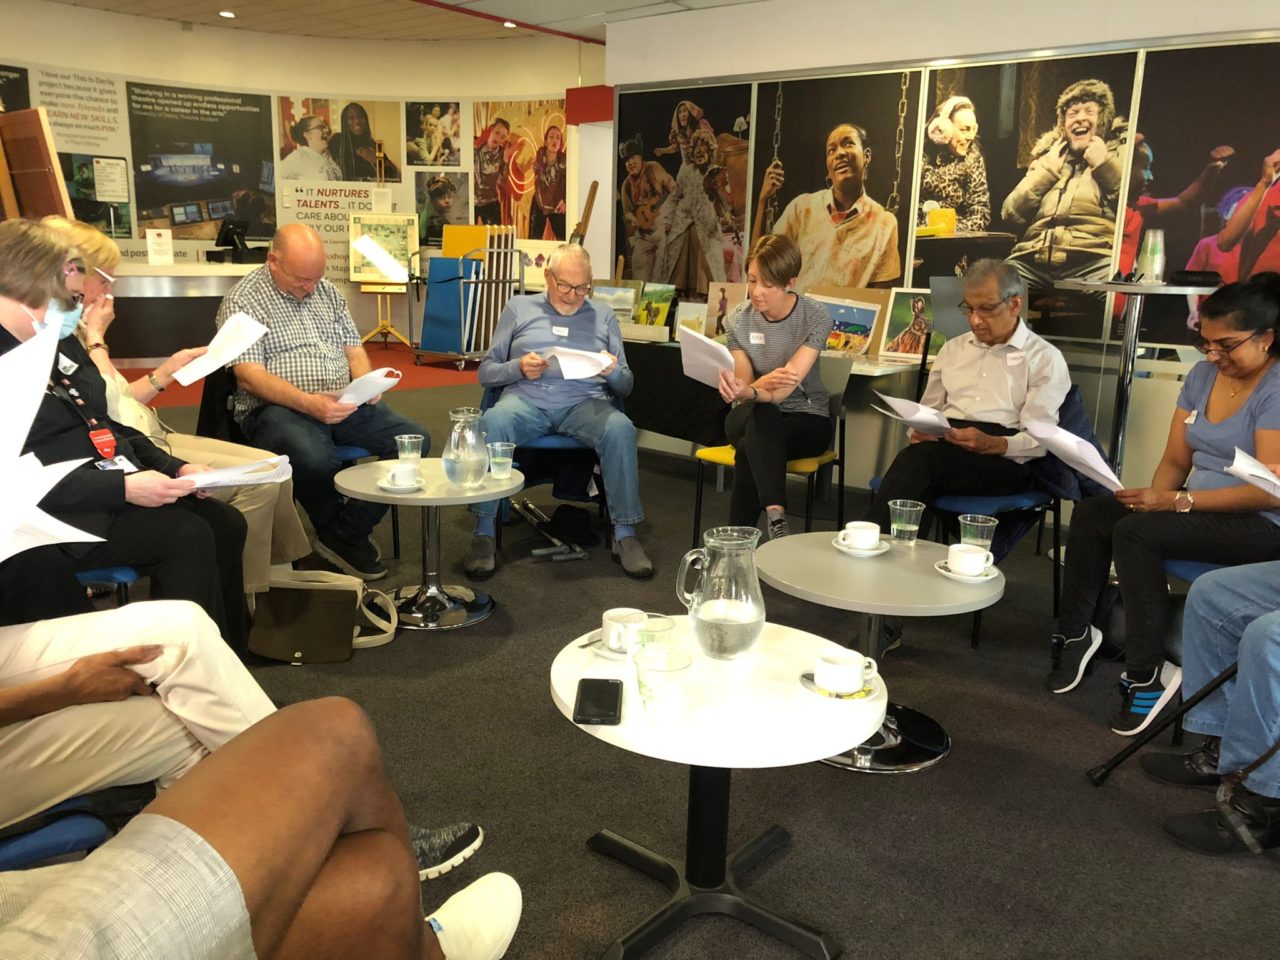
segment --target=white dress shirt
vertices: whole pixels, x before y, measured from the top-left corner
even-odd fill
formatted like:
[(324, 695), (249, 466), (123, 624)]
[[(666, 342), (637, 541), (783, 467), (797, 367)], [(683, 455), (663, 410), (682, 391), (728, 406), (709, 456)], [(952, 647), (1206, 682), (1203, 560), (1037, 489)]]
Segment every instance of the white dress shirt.
[[(921, 403), (941, 410), (947, 418), (993, 423), (1016, 430), (1031, 422), (1057, 423), (1059, 408), (1071, 385), (1067, 364), (1058, 349), (1031, 331), (1022, 319), (1006, 343), (985, 345), (970, 332), (945, 342), (934, 362)], [(1045, 454), (1045, 449), (1025, 431), (1006, 437), (1008, 448), (1004, 456), (1021, 463)]]

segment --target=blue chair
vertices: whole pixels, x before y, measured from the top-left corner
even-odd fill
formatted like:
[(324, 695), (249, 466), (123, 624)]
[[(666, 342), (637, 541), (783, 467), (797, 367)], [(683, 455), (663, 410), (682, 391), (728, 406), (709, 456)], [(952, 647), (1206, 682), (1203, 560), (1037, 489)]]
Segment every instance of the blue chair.
[(72, 798), (43, 812), (0, 831), (0, 871), (27, 868), (77, 852), (87, 853), (104, 843), (112, 835), (109, 826), (95, 814), (83, 810), (84, 798)]
[(127, 566), (113, 566), (77, 572), (76, 576), (80, 583), (86, 586), (113, 586), (118, 606), (129, 603), (129, 589), (141, 577), (136, 570)]
[[(371, 452), (363, 447), (337, 445), (335, 449), (335, 454), (342, 465), (349, 466), (372, 456)], [(398, 506), (393, 504), (391, 508), (392, 535), (393, 541), (393, 558), (399, 559), (401, 555)]]

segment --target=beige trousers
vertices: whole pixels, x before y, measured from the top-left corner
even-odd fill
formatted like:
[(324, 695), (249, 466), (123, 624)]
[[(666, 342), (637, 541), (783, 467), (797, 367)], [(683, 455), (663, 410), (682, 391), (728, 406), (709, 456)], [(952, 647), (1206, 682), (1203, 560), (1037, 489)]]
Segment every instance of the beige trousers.
[[(311, 547), (294, 503), (292, 479), (281, 483), (268, 483), (211, 490), (212, 496), (236, 508), (245, 518), (248, 529), (243, 555), (245, 593), (263, 592), (269, 588), (270, 564), (291, 562), (309, 554)], [(275, 455), (269, 451), (206, 437), (169, 432), (165, 437), (173, 456), (186, 461), (220, 468), (255, 462)]]
[(173, 782), (200, 759), (276, 709), (222, 638), (210, 618), (196, 605), (186, 601), (137, 602), (117, 609), (0, 628), (0, 688), (10, 688), (59, 674), (82, 656), (140, 644), (163, 644), (165, 652), (154, 661), (131, 668), (155, 687), (155, 695), (116, 702), (78, 705), (0, 727), (0, 827), (32, 815), (66, 799), (109, 786), (158, 780), (161, 787)]

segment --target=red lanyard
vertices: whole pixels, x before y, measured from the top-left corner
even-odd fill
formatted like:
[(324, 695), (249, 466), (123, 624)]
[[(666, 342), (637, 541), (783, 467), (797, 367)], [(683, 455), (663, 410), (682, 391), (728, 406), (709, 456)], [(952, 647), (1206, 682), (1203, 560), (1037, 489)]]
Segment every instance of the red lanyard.
[(116, 455), (117, 441), (110, 429), (100, 425), (96, 418), (86, 415), (83, 409), (84, 403), (69, 380), (62, 376), (57, 384), (50, 378), (48, 389), (53, 395), (70, 404), (88, 428), (88, 436), (102, 459), (107, 460), (113, 459)]

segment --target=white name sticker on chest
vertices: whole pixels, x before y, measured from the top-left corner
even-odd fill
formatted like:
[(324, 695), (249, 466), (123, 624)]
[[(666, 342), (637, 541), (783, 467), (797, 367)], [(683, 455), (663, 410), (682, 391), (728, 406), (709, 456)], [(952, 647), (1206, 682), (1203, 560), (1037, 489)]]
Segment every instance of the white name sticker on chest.
[(1184, 420), (1184, 425), (1191, 425), (1195, 424), (1197, 420), (1198, 410), (1193, 409)]
[(752, 332), (750, 335), (750, 343), (753, 345), (765, 345), (765, 335), (761, 332)]
[(1008, 354), (1006, 359), (1007, 365), (1011, 367), (1025, 363), (1025, 354), (1020, 352)]
[(565, 326), (553, 326), (552, 329), (553, 334), (557, 336), (564, 337), (569, 335), (569, 329)]

